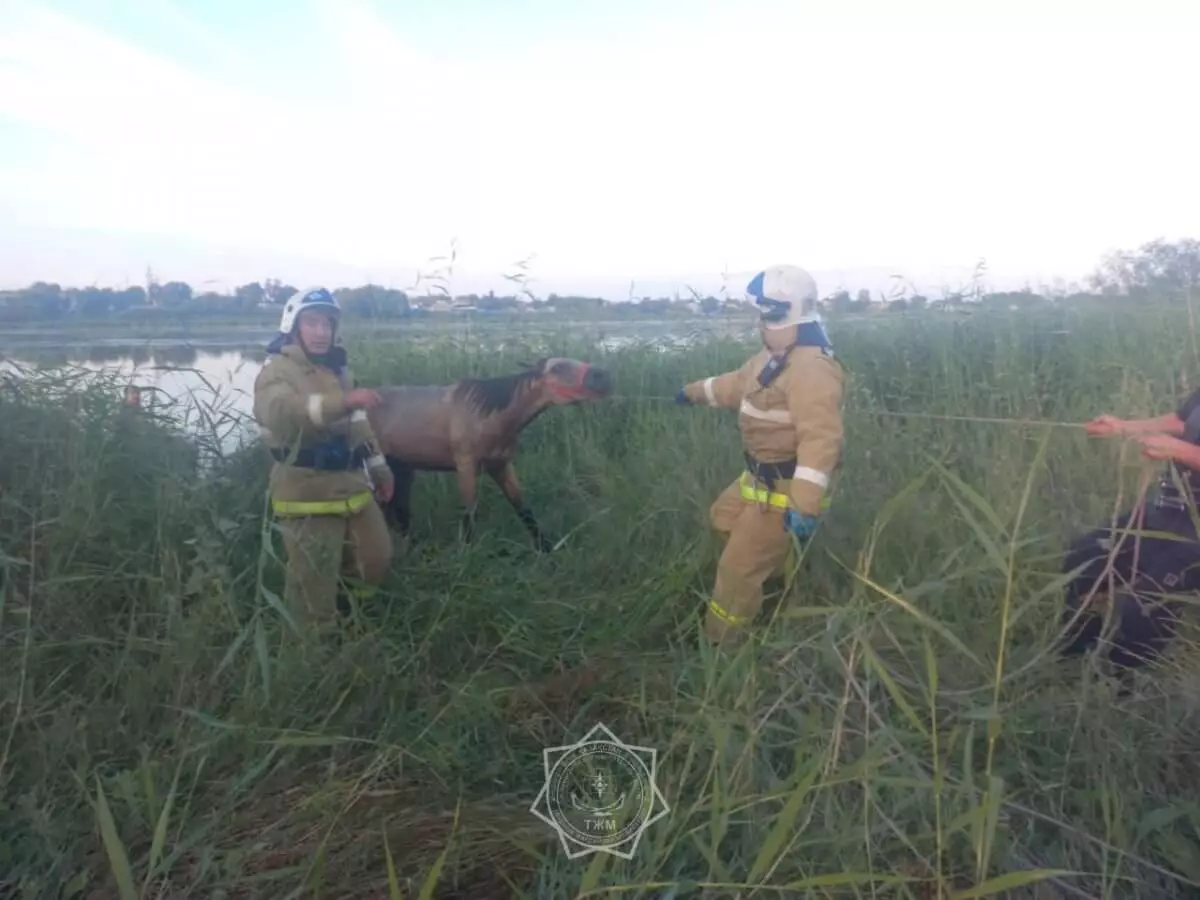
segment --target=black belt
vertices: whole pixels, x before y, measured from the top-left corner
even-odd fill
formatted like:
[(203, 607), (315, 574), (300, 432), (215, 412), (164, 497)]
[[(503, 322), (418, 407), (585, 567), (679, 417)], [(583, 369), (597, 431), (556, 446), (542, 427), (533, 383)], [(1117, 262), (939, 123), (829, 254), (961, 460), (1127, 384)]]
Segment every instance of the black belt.
[(1160, 493), (1154, 498), (1153, 507), (1157, 509), (1167, 509), (1181, 511), (1188, 509), (1188, 505), (1184, 498), (1177, 496), (1166, 496)]
[(753, 476), (767, 484), (768, 490), (773, 490), (775, 482), (779, 480), (792, 479), (798, 461), (793, 458), (788, 460), (770, 463), (760, 462), (748, 453), (743, 453), (747, 468)]
[[(1153, 501), (1153, 507), (1159, 509), (1184, 510), (1188, 509), (1188, 501), (1175, 485), (1173, 481), (1168, 478), (1161, 478), (1158, 483), (1156, 492)], [(1190, 494), (1191, 486), (1189, 482), (1187, 486)]]
[(323, 471), (348, 471), (359, 467), (369, 458), (370, 452), (366, 445), (361, 445), (351, 451), (344, 445), (322, 445), (300, 448), (294, 459), (289, 459), (290, 451), (280, 448), (271, 448), (271, 454), (279, 462), (299, 467), (316, 469)]

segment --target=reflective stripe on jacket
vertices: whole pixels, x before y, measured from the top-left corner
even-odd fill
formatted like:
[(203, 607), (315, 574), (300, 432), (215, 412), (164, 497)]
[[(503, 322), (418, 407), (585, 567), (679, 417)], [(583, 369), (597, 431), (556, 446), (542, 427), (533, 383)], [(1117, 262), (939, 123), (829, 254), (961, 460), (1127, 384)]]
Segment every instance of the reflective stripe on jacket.
[(841, 409), (845, 375), (840, 364), (818, 346), (794, 346), (780, 375), (764, 388), (757, 379), (772, 355), (765, 347), (749, 359), (739, 369), (689, 383), (683, 389), (694, 404), (738, 410), (744, 449), (761, 464), (796, 460), (790, 483), (790, 498), (794, 508), (802, 514), (817, 515), (822, 511), (823, 501), (841, 457), (844, 434)]
[[(268, 448), (291, 452), (295, 447), (310, 448), (340, 436), (345, 437), (351, 449), (364, 444), (369, 448), (369, 465), (383, 477), (391, 477), (365, 412), (346, 409), (342, 395), (352, 386), (349, 373), (345, 372), (341, 379), (333, 372), (312, 362), (299, 346), (293, 344), (270, 356), (256, 380), (254, 394), (254, 415), (262, 430), (262, 439)], [(270, 492), (279, 514), (303, 515), (324, 512), (352, 512), (343, 501), (352, 500), (358, 509), (365, 501), (359, 495), (372, 490), (372, 484), (361, 466), (345, 471), (325, 471), (275, 461), (270, 475)], [(334, 501), (332, 507), (307, 507), (299, 504)]]

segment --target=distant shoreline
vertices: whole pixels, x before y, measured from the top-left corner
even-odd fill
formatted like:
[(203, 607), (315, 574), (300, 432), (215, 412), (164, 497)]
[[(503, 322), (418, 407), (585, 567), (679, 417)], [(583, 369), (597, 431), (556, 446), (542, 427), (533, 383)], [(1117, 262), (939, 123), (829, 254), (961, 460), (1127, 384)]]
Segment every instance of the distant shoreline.
[[(0, 328), (0, 358), (15, 359), (91, 350), (142, 348), (155, 351), (186, 347), (209, 352), (245, 351), (263, 348), (276, 332), (274, 317), (268, 321), (258, 318), (138, 323), (105, 321), (85, 322), (30, 323)], [(753, 326), (753, 316), (677, 316), (616, 319), (558, 316), (552, 315), (540, 317), (491, 315), (479, 317), (450, 316), (374, 320), (350, 318), (344, 324), (344, 334), (353, 341), (366, 337), (387, 340), (461, 333), (465, 328), (475, 332), (540, 335), (564, 331), (580, 331), (634, 335), (646, 329), (678, 331), (736, 331)]]

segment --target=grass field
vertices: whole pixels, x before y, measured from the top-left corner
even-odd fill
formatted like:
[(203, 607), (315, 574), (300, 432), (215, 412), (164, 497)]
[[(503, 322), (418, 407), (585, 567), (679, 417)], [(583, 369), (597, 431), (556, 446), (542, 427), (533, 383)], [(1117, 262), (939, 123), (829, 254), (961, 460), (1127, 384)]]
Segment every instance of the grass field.
[[(1073, 531), (1097, 524), (1130, 499), (1144, 466), (1129, 446), (1087, 439), (1079, 428), (900, 417), (883, 412), (1080, 422), (1102, 411), (1141, 416), (1167, 411), (1200, 376), (1186, 309), (970, 317), (915, 316), (830, 330), (849, 372), (846, 462), (826, 527), (807, 551), (788, 606), (741, 657), (719, 663), (698, 649), (696, 624), (718, 551), (705, 519), (710, 501), (739, 470), (735, 415), (663, 403), (684, 382), (734, 367), (753, 347), (714, 340), (674, 355), (629, 348), (603, 355), (558, 341), (551, 349), (610, 366), (621, 395), (602, 405), (551, 412), (529, 427), (517, 465), (533, 508), (563, 549), (537, 558), (510, 508), (490, 483), (482, 492), (479, 543), (458, 549), (456, 487), (449, 476), (419, 478), (414, 527), (423, 541), (398, 560), (364, 634), (349, 638), (320, 664), (296, 665), (279, 655), (281, 570), (262, 550), (265, 464), (257, 454), (231, 459), (203, 483), (185, 475), (189, 455), (153, 429), (118, 428), (115, 387), (81, 383), (67, 404), (53, 376), (0, 391), (0, 542), (6, 581), (0, 624), (0, 898), (701, 897), (847, 897), (1195, 897), (1200, 889), (1200, 681), (1190, 624), (1159, 676), (1140, 678), (1130, 698), (1047, 653), (1057, 625), (1060, 552)], [(551, 830), (528, 810), (542, 784), (542, 748), (578, 740), (597, 722), (658, 753), (658, 782), (671, 811), (648, 830), (633, 859), (566, 857)], [(510, 371), (528, 347), (489, 352), (449, 342), (439, 351), (355, 340), (350, 349), (366, 384)]]

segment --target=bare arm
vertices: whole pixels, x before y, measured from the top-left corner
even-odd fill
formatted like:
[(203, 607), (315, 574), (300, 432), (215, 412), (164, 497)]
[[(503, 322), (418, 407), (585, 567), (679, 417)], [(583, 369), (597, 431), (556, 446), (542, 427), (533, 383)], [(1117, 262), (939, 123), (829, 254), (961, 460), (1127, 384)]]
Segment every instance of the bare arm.
[(1172, 458), (1186, 467), (1195, 470), (1200, 470), (1200, 446), (1195, 445), (1181, 440), (1173, 453)]
[(1150, 434), (1166, 434), (1177, 437), (1184, 435), (1184, 422), (1175, 411), (1158, 417), (1143, 419), (1122, 419), (1109, 415), (1101, 415), (1087, 424), (1088, 433), (1099, 435), (1119, 434), (1129, 436), (1138, 436)]
[(1165, 433), (1174, 436), (1182, 436), (1184, 432), (1184, 422), (1174, 411), (1165, 415), (1148, 419), (1128, 420), (1124, 421), (1124, 432), (1128, 434), (1159, 433)]
[(1183, 437), (1185, 433), (1185, 422), (1200, 409), (1200, 389), (1196, 389), (1172, 412), (1153, 418), (1123, 420), (1113, 415), (1101, 415), (1089, 422), (1086, 427), (1089, 433), (1095, 435), (1119, 435), (1135, 437), (1166, 434), (1175, 437)]

